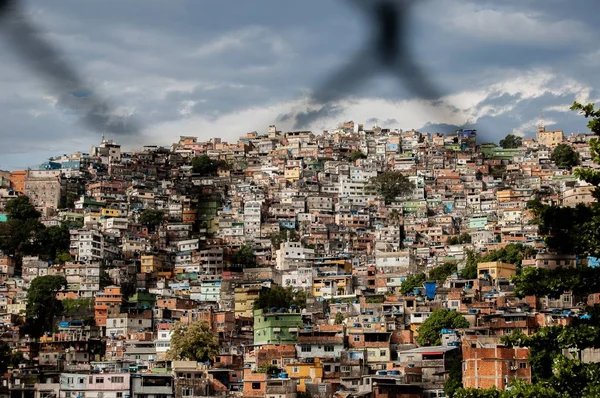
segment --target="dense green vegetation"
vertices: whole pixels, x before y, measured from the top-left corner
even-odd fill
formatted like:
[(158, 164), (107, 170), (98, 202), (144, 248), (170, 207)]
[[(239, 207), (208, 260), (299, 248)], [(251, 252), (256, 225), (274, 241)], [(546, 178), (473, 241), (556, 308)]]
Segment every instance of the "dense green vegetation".
[(34, 278), (27, 292), (26, 323), (25, 328), (30, 335), (38, 337), (45, 332), (52, 332), (54, 327), (56, 317), (64, 311), (62, 302), (56, 298), (56, 294), (61, 290), (66, 287), (67, 283), (66, 279), (62, 276), (56, 275), (48, 275)]
[(551, 160), (555, 163), (557, 167), (562, 168), (571, 168), (575, 166), (579, 163), (579, 155), (570, 145), (566, 144), (559, 144), (553, 151), (551, 155)]
[(45, 227), (39, 220), (41, 215), (34, 207), (26, 196), (21, 196), (8, 201), (5, 207), (8, 221), (0, 224), (0, 249), (10, 254), (19, 256), (38, 255), (41, 259), (59, 262), (63, 262), (67, 259), (70, 243), (69, 224), (65, 223), (58, 226)]
[(403, 282), (400, 287), (401, 294), (406, 295), (416, 289), (422, 288), (425, 281), (426, 277), (424, 273), (419, 273), (408, 276)]
[(154, 230), (158, 226), (164, 221), (165, 214), (162, 210), (146, 209), (140, 214), (139, 221), (142, 225), (146, 226), (152, 230)]
[(521, 146), (522, 142), (522, 138), (513, 134), (508, 134), (507, 136), (499, 141), (499, 144), (502, 148), (507, 149), (518, 148)]
[(358, 151), (350, 153), (349, 158), (350, 161), (355, 161), (359, 159), (365, 159), (368, 157), (364, 153), (360, 151)]
[(219, 354), (219, 340), (217, 336), (211, 329), (211, 325), (203, 321), (197, 321), (189, 325), (179, 322), (174, 325), (170, 348), (167, 353), (167, 357), (172, 360), (187, 360), (199, 362), (205, 362), (209, 360), (213, 360)]
[(447, 244), (449, 245), (453, 245), (471, 243), (471, 238), (470, 234), (465, 232), (465, 233), (460, 234), (459, 236), (455, 236), (451, 237), (447, 240)]
[(233, 265), (238, 266), (245, 268), (253, 268), (257, 266), (256, 256), (254, 254), (252, 247), (247, 245), (243, 245), (236, 251), (234, 253), (232, 257), (232, 261)]
[(405, 175), (398, 171), (388, 171), (378, 175), (378, 176), (371, 179), (369, 183), (369, 187), (379, 194), (387, 205), (398, 197), (410, 194), (414, 188), (414, 184)]
[(202, 156), (192, 158), (192, 172), (198, 174), (205, 176), (216, 175), (217, 171), (221, 168), (226, 169), (229, 167), (226, 161), (220, 160), (215, 160), (206, 155), (200, 155)]
[(255, 310), (259, 309), (282, 308), (288, 308), (292, 305), (294, 305), (301, 309), (306, 307), (306, 293), (302, 291), (293, 292), (295, 291), (290, 287), (285, 288), (278, 285), (274, 285), (269, 289), (263, 289), (260, 294), (257, 300), (256, 299), (253, 306)]
[[(556, 398), (579, 397), (590, 398), (600, 396), (600, 363), (584, 363), (581, 359), (581, 351), (588, 348), (600, 348), (600, 306), (586, 308), (571, 324), (546, 327), (542, 328), (532, 335), (525, 335), (519, 330), (504, 338), (503, 343), (509, 346), (529, 347), (529, 360), (534, 384), (515, 383), (508, 391), (463, 389), (456, 390), (454, 397), (461, 398), (498, 397), (502, 398), (523, 397)], [(580, 205), (574, 208), (569, 208), (545, 205), (537, 198), (528, 202), (528, 208), (534, 212), (540, 233), (545, 236), (546, 246), (557, 252), (570, 254), (600, 256), (600, 204), (596, 203), (589, 206)], [(600, 292), (600, 270), (583, 266), (573, 268), (552, 270), (527, 268), (514, 278), (515, 292), (519, 297), (531, 295), (556, 297), (567, 290), (585, 298), (587, 294)], [(579, 112), (589, 119), (588, 128), (600, 137), (600, 110), (596, 110), (594, 104), (583, 105), (575, 102), (571, 109)], [(559, 145), (552, 154), (552, 160), (560, 167), (573, 167), (579, 162), (578, 156), (568, 145)], [(594, 196), (600, 199), (600, 170), (580, 169), (574, 170), (577, 177), (595, 186)], [(600, 140), (595, 138), (589, 142), (594, 162), (600, 163)], [(571, 358), (564, 355), (565, 349), (572, 353)]]
[(441, 329), (456, 329), (469, 327), (469, 322), (458, 312), (445, 309), (439, 309), (432, 312), (428, 318), (424, 321), (418, 329), (418, 335), (415, 340), (422, 346), (433, 346), (441, 344)]
[(454, 262), (447, 262), (430, 270), (428, 278), (429, 281), (435, 281), (439, 284), (442, 284), (449, 276), (457, 271), (457, 264)]

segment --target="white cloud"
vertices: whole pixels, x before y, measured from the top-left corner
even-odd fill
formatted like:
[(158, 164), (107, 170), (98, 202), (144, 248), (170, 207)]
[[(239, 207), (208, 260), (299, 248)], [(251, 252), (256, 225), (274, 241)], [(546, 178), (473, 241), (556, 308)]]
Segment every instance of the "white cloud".
[(258, 43), (260, 50), (267, 50), (273, 55), (288, 55), (290, 46), (283, 39), (274, 32), (264, 27), (258, 26), (249, 26), (236, 31), (226, 33), (211, 41), (200, 46), (190, 53), (191, 56), (201, 58), (216, 56), (229, 51), (244, 50), (250, 43), (254, 49)]
[(567, 19), (560, 20), (549, 23), (542, 13), (528, 10), (517, 11), (509, 9), (487, 8), (477, 3), (472, 3), (453, 1), (449, 7), (447, 1), (437, 2), (446, 12), (436, 14), (442, 16), (439, 26), (450, 33), (464, 35), (476, 40), (521, 44), (525, 43), (552, 46), (572, 43), (577, 40), (588, 39), (591, 33), (583, 22)]

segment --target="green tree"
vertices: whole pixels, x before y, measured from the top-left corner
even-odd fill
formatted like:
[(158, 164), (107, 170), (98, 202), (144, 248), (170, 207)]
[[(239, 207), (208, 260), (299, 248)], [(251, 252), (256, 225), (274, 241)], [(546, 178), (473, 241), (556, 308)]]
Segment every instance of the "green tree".
[(271, 244), (274, 249), (279, 249), (281, 244), (282, 243), (289, 239), (289, 241), (296, 242), (300, 240), (300, 237), (297, 231), (292, 229), (281, 229), (278, 233), (274, 233), (270, 235)]
[(457, 264), (454, 262), (447, 262), (430, 270), (428, 280), (436, 281), (440, 284), (446, 281), (447, 278), (452, 274), (457, 271)]
[(336, 314), (334, 322), (337, 326), (338, 325), (342, 324), (345, 317), (344, 316), (341, 312), (338, 311)]
[(217, 336), (211, 329), (209, 323), (202, 321), (196, 321), (189, 325), (184, 323), (178, 322), (174, 325), (171, 341), (171, 345), (167, 355), (168, 359), (173, 360), (187, 360), (201, 362), (212, 361), (219, 353), (219, 341)]
[(493, 387), (492, 388), (486, 389), (467, 388), (467, 389), (460, 388), (456, 390), (454, 394), (451, 398), (501, 398), (501, 391)]
[(150, 209), (146, 209), (139, 215), (139, 221), (141, 224), (153, 229), (160, 225), (164, 220), (165, 213), (160, 210)]
[(465, 232), (458, 236), (454, 236), (448, 239), (448, 245), (452, 245), (461, 244), (471, 243), (471, 236), (469, 233)]
[(256, 311), (257, 309), (282, 308), (287, 308), (294, 304), (299, 308), (306, 308), (306, 293), (302, 291), (295, 292), (290, 286), (285, 288), (278, 285), (272, 285), (270, 289), (266, 288), (261, 291), (258, 298), (254, 302), (253, 307)]
[(94, 298), (70, 299), (67, 298), (62, 300), (63, 309), (63, 313), (67, 315), (74, 315), (91, 312), (93, 315), (94, 307)]
[(363, 152), (359, 151), (356, 151), (349, 154), (349, 160), (353, 162), (360, 159), (365, 159), (368, 157)]
[(513, 278), (513, 282), (515, 286), (515, 294), (519, 297), (524, 297), (529, 295), (558, 297), (566, 291), (574, 291), (583, 296), (600, 291), (600, 269), (584, 266), (578, 266), (571, 268), (565, 268), (547, 269), (531, 267), (523, 269), (521, 273)]
[(559, 392), (550, 386), (542, 384), (531, 384), (521, 381), (515, 381), (507, 389), (502, 391), (497, 389), (494, 387), (487, 389), (477, 389), (473, 388), (463, 389), (458, 389), (452, 398), (565, 398), (570, 397)]
[(232, 263), (235, 265), (241, 266), (244, 268), (252, 268), (257, 266), (256, 256), (254, 254), (252, 247), (247, 245), (243, 245), (233, 254), (232, 259)]
[(446, 396), (452, 398), (457, 390), (462, 387), (462, 355), (456, 355), (451, 357), (450, 363), (448, 365), (448, 377), (444, 385), (444, 391), (446, 394)]
[(58, 252), (54, 260), (55, 263), (58, 264), (63, 264), (67, 262), (73, 261), (73, 257), (67, 252)]
[(416, 338), (417, 342), (422, 346), (439, 345), (441, 344), (441, 329), (457, 329), (469, 327), (469, 322), (458, 312), (445, 309), (439, 309), (432, 312), (430, 316), (424, 321), (418, 329), (418, 335)]
[(369, 188), (377, 192), (383, 199), (386, 204), (388, 204), (395, 200), (397, 197), (409, 195), (414, 189), (414, 184), (404, 175), (398, 171), (387, 171), (371, 179), (368, 185)]
[(36, 243), (36, 237), (40, 231), (44, 230), (44, 225), (40, 223), (37, 219), (30, 219), (24, 220), (10, 219), (4, 223), (0, 223), (0, 249), (10, 254), (21, 255), (33, 255), (38, 254), (39, 247)]
[(265, 373), (271, 375), (277, 375), (280, 371), (281, 373), (281, 369), (279, 366), (272, 364), (267, 363), (258, 367), (256, 373)]
[(455, 245), (459, 244), (459, 238), (456, 236), (452, 236), (448, 238), (446, 242), (448, 246), (449, 245)]
[[(589, 141), (590, 152), (593, 160), (595, 163), (600, 164), (600, 139), (598, 138), (600, 135), (600, 110), (596, 110), (593, 104), (584, 105), (574, 101), (574, 103), (570, 110), (577, 111), (587, 119), (589, 119), (587, 126), (596, 136)], [(600, 171), (587, 168), (579, 168), (575, 170), (575, 174), (578, 178), (587, 182), (595, 186), (596, 187), (594, 195), (596, 199), (600, 199)]]
[(477, 278), (477, 264), (482, 261), (481, 255), (473, 250), (469, 249), (466, 252), (465, 267), (460, 271), (459, 276), (464, 279), (473, 279)]
[(0, 374), (4, 375), (8, 371), (8, 367), (15, 368), (23, 361), (23, 357), (21, 353), (17, 350), (12, 349), (6, 342), (0, 340)]
[(571, 168), (575, 166), (579, 163), (579, 155), (570, 145), (566, 144), (559, 144), (552, 152), (551, 156), (551, 160), (555, 163), (557, 167), (562, 168)]
[(571, 254), (588, 255), (597, 257), (600, 256), (600, 206), (597, 202), (590, 206), (579, 204), (575, 208), (543, 205), (534, 211), (539, 228), (539, 232), (544, 238), (546, 245), (553, 250), (560, 253)]
[(506, 149), (517, 148), (521, 147), (522, 143), (522, 138), (518, 136), (512, 134), (508, 134), (506, 137), (500, 140), (499, 144), (502, 148)]
[(35, 240), (37, 234), (44, 229), (44, 225), (39, 222), (40, 214), (30, 202), (28, 197), (23, 196), (8, 200), (5, 206), (5, 212), (9, 221), (0, 224), (0, 249), (12, 254), (18, 254), (33, 255), (37, 254), (37, 250)]
[(493, 250), (488, 253), (483, 259), (484, 262), (488, 262), (499, 261), (516, 265), (521, 266), (523, 259), (530, 257), (536, 254), (536, 250), (534, 248), (520, 244), (513, 244), (511, 243), (502, 248)]
[(27, 196), (20, 196), (10, 200), (6, 203), (5, 208), (5, 212), (9, 220), (14, 220), (25, 221), (31, 219), (38, 219), (42, 216), (35, 208), (31, 203)]
[(61, 290), (66, 287), (67, 283), (66, 279), (62, 276), (56, 275), (49, 275), (34, 278), (27, 292), (27, 300), (26, 313), (28, 330), (31, 335), (38, 336), (45, 332), (52, 332), (54, 324), (54, 319), (62, 313), (63, 309), (61, 301), (56, 298), (56, 294)]
[(459, 242), (460, 244), (464, 244), (471, 243), (472, 241), (471, 235), (469, 233), (465, 232), (459, 235)]
[(194, 157), (192, 160), (192, 172), (198, 174), (205, 176), (211, 175), (215, 175), (220, 168), (228, 168), (228, 164), (222, 160), (215, 160), (204, 154), (198, 157)]
[(53, 226), (42, 229), (37, 233), (36, 240), (39, 255), (44, 259), (49, 260), (54, 260), (59, 253), (66, 253), (69, 251), (70, 243), (70, 235), (69, 228), (66, 224), (62, 224), (59, 226)]
[(414, 289), (418, 289), (422, 288), (426, 278), (425, 274), (421, 272), (416, 274), (410, 275), (401, 283), (400, 290), (401, 294), (406, 295), (413, 291)]

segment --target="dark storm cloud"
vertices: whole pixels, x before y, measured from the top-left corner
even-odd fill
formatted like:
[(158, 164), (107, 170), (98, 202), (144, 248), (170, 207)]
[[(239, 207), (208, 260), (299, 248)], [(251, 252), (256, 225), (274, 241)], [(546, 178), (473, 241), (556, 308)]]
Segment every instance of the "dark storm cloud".
[(57, 99), (58, 106), (70, 109), (79, 115), (90, 130), (102, 133), (106, 132), (118, 135), (139, 133), (139, 128), (133, 118), (116, 115), (114, 109), (106, 100), (99, 97), (81, 78), (74, 68), (62, 58), (60, 53), (52, 43), (42, 37), (40, 32), (23, 12), (20, 2), (12, 0), (0, 3), (0, 21), (3, 35), (12, 48), (21, 58), (22, 63), (30, 68), (32, 72), (44, 79)]
[(322, 119), (326, 119), (339, 116), (343, 113), (344, 109), (335, 105), (328, 104), (316, 109), (303, 111), (293, 114), (279, 115), (279, 121), (285, 121), (293, 119), (294, 121), (293, 128), (295, 129), (306, 128), (316, 121)]
[[(107, 123), (106, 116), (138, 116), (146, 128), (196, 116), (217, 122), (224, 115), (290, 103), (290, 110), (277, 109), (278, 122), (297, 128), (316, 126), (335, 117), (357, 119), (352, 115), (344, 115), (348, 104), (318, 104), (307, 108), (294, 102), (310, 96), (313, 89), (349, 62), (371, 39), (373, 24), (345, 0), (308, 0), (303, 2), (215, 0), (87, 0), (31, 0), (25, 3), (29, 17), (58, 49), (83, 82), (110, 107), (91, 107), (87, 96), (69, 96), (74, 90), (52, 91), (38, 85), (35, 79), (0, 41), (4, 61), (0, 65), (0, 116), (3, 122), (0, 131), (4, 140), (0, 154), (19, 148), (25, 153), (28, 144), (59, 148), (61, 153), (83, 148), (72, 137), (90, 137), (83, 149), (87, 148), (99, 134), (76, 123), (75, 113), (87, 115), (89, 109), (96, 109), (92, 123)], [(596, 87), (599, 83), (600, 49), (596, 43), (598, 29), (592, 0), (569, 2), (558, 0), (508, 0), (501, 2), (489, 0), (430, 0), (413, 6), (405, 28), (412, 59), (431, 83), (442, 92), (452, 94), (468, 91), (483, 91), (487, 93), (480, 103), (471, 105), (478, 119), (471, 120), (484, 138), (496, 139), (537, 119), (543, 108), (571, 103), (581, 86)], [(351, 79), (341, 79), (352, 101), (370, 98), (396, 102), (415, 97), (409, 88), (393, 76), (379, 74), (361, 86)], [(553, 87), (552, 94), (516, 92), (492, 86), (540, 67), (557, 78), (546, 83)], [(543, 116), (564, 124), (564, 130), (581, 128), (581, 123), (567, 113), (548, 111)], [(368, 110), (367, 116), (376, 115), (380, 124), (397, 124), (391, 119), (404, 120), (401, 107), (396, 114), (382, 116)], [(465, 111), (464, 105), (445, 102), (444, 106), (453, 116)], [(561, 89), (569, 78), (581, 84)], [(128, 126), (118, 122), (111, 126), (116, 132)], [(114, 138), (125, 144), (142, 140)], [(164, 140), (168, 144), (170, 131), (165, 131)], [(510, 113), (502, 110), (515, 104)], [(175, 128), (172, 137), (180, 133)]]

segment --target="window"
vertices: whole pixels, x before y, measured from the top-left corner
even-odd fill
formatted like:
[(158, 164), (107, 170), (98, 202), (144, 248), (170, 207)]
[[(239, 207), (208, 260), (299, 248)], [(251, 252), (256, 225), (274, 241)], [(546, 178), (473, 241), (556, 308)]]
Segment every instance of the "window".
[(354, 335), (354, 339), (353, 337), (354, 342), (359, 342), (360, 340), (360, 335)]
[(351, 367), (349, 366), (342, 366), (341, 369), (342, 372), (349, 372), (351, 371)]
[(99, 384), (100, 383), (104, 383), (104, 378), (102, 377), (97, 377), (95, 381), (95, 383)]
[(297, 367), (292, 367), (292, 373), (297, 373), (299, 372), (299, 368)]
[(261, 386), (260, 387), (261, 383), (257, 382), (253, 382), (252, 385), (252, 389), (255, 390), (260, 390)]
[(522, 369), (526, 369), (527, 367), (527, 363), (525, 362), (520, 362), (519, 364), (519, 368)]
[(302, 347), (301, 345), (301, 352), (311, 352), (311, 346), (307, 345), (303, 345)]
[(368, 357), (373, 357), (375, 356), (375, 352), (373, 351), (368, 351)]
[(112, 377), (111, 378), (111, 383), (123, 383), (124, 381), (124, 377), (120, 376), (114, 376)]
[(380, 356), (385, 356), (387, 355), (387, 351), (385, 350), (380, 350)]
[(328, 345), (327, 344), (324, 348), (324, 351), (327, 352), (333, 352), (334, 350), (334, 346)]

